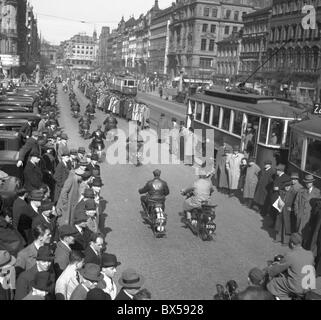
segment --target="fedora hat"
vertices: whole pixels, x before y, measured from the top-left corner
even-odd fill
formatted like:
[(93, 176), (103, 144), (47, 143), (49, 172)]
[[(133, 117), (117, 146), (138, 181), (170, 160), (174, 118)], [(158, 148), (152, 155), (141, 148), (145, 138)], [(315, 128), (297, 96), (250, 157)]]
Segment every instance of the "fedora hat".
[(94, 199), (89, 199), (85, 201), (85, 211), (91, 211), (96, 210), (96, 204)]
[(276, 168), (276, 170), (284, 171), (285, 169), (285, 165), (283, 164), (278, 164)]
[(61, 239), (65, 237), (66, 236), (70, 236), (75, 235), (79, 232), (78, 231), (74, 226), (70, 225), (62, 225), (59, 229), (59, 234)]
[(292, 172), (290, 178), (293, 179), (299, 179), (299, 174), (297, 172), (293, 172), (293, 174)]
[(116, 267), (120, 265), (122, 263), (118, 261), (116, 256), (112, 254), (104, 253), (102, 255), (102, 267), (108, 268), (109, 267)]
[(36, 273), (35, 278), (32, 282), (31, 280), (31, 287), (35, 288), (35, 289), (48, 292), (49, 291), (50, 291), (52, 284), (51, 277), (50, 273), (46, 271), (41, 271)]
[(97, 187), (102, 187), (103, 185), (102, 181), (100, 177), (96, 177), (93, 182), (92, 185), (92, 186)]
[(32, 190), (29, 195), (29, 200), (34, 201), (42, 201), (44, 197), (44, 195), (43, 191), (39, 190)]
[(83, 195), (85, 198), (94, 199), (95, 197), (94, 191), (91, 189), (90, 188), (86, 188)]
[(60, 136), (60, 138), (64, 140), (68, 140), (68, 135), (64, 133), (63, 132)]
[(71, 149), (70, 151), (70, 155), (77, 155), (77, 150), (75, 149)]
[(77, 211), (76, 213), (75, 211), (74, 220), (74, 224), (79, 224), (83, 222), (87, 222), (88, 220), (88, 216), (84, 213), (86, 212), (81, 211)]
[(303, 180), (303, 182), (308, 183), (314, 182), (315, 180), (314, 176), (310, 174), (307, 175), (306, 174)]
[(36, 151), (32, 151), (30, 154), (30, 158), (33, 157), (41, 158), (40, 153)]
[(78, 149), (78, 153), (85, 154), (86, 152), (84, 147), (79, 147)]
[(270, 159), (264, 161), (264, 165), (272, 165), (272, 160), (268, 160)]
[(235, 145), (234, 147), (233, 145), (233, 151), (239, 151), (240, 150), (240, 146), (239, 145)]
[(103, 291), (102, 289), (98, 288), (94, 288), (90, 290), (89, 290), (86, 297), (86, 300), (96, 300), (94, 301), (101, 300), (111, 300), (111, 299), (110, 295)]
[(7, 250), (1, 250), (0, 253), (0, 268), (4, 267), (5, 266), (13, 266), (16, 262), (16, 258), (10, 254)]
[(51, 251), (49, 246), (48, 245), (44, 245), (40, 247), (37, 253), (36, 261), (53, 261), (54, 257), (54, 256)]
[(127, 269), (122, 273), (121, 277), (118, 282), (119, 282), (120, 285), (125, 288), (140, 288), (143, 284), (145, 281), (144, 277), (136, 272), (134, 269)]
[(86, 279), (90, 281), (100, 282), (103, 278), (103, 276), (101, 273), (101, 267), (96, 264), (90, 263), (86, 263), (88, 264), (85, 264), (84, 268), (79, 271), (82, 276)]

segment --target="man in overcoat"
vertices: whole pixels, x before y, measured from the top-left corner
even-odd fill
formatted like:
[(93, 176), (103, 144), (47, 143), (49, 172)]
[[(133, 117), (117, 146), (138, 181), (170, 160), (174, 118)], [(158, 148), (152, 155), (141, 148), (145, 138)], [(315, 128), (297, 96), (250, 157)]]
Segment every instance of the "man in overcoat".
[(225, 142), (223, 138), (222, 140), (222, 144), (218, 149), (216, 156), (216, 161), (215, 174), (218, 190), (226, 194), (228, 191), (228, 178), (227, 174), (226, 165), (227, 154), (232, 154), (232, 147)]
[(310, 243), (312, 235), (312, 226), (310, 222), (312, 211), (313, 209), (311, 205), (314, 199), (321, 199), (321, 193), (319, 189), (315, 187), (313, 183), (314, 183), (315, 179), (312, 175), (308, 174), (303, 180), (305, 184), (305, 188), (298, 191), (294, 204), (294, 212), (296, 219), (296, 232), (301, 233), (303, 238), (303, 247), (308, 249), (310, 247)]
[(27, 191), (31, 192), (33, 190), (39, 190), (43, 183), (43, 174), (41, 169), (39, 165), (40, 159), (40, 154), (36, 152), (31, 152), (30, 155), (30, 160), (28, 161), (26, 166), (24, 170), (24, 187), (25, 187)]
[(246, 173), (243, 195), (244, 200), (247, 200), (247, 204), (249, 208), (252, 208), (252, 205), (254, 196), (258, 181), (258, 177), (261, 170), (260, 168), (255, 162), (254, 158), (250, 157), (248, 161), (248, 167)]
[(32, 152), (36, 153), (41, 154), (41, 148), (38, 142), (38, 139), (39, 135), (37, 131), (33, 131), (31, 137), (27, 139), (26, 143), (24, 145), (19, 151), (19, 159), (17, 163), (17, 167), (21, 167), (28, 159), (30, 153)]
[(69, 153), (63, 153), (61, 156), (61, 160), (57, 166), (54, 174), (53, 177), (55, 181), (55, 186), (54, 201), (57, 202), (64, 184), (68, 177), (70, 171), (68, 163), (69, 159)]
[(85, 172), (79, 168), (74, 171), (70, 171), (69, 176), (65, 182), (63, 187), (59, 198), (57, 204), (57, 211), (60, 216), (58, 219), (58, 223), (60, 226), (65, 224), (69, 224), (73, 221), (73, 217), (74, 209), (77, 204), (80, 197), (79, 190), (79, 185), (81, 181), (81, 177)]

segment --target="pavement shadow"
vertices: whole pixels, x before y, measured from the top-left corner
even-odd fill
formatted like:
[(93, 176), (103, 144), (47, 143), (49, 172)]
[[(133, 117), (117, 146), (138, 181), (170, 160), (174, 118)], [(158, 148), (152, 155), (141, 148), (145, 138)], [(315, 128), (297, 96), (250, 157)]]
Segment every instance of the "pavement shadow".
[(264, 215), (260, 214), (262, 217), (262, 224), (261, 229), (267, 232), (270, 237), (270, 238), (274, 239), (275, 235), (275, 233), (274, 229), (272, 225), (273, 221), (270, 215)]

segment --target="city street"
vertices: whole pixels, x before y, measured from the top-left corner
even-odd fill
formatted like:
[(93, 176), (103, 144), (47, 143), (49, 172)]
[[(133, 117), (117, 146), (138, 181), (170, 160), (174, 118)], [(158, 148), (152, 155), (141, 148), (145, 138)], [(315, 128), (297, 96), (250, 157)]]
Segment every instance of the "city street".
[[(191, 185), (195, 178), (193, 168), (182, 165), (150, 165), (138, 167), (131, 165), (109, 165), (104, 162), (101, 166), (102, 177), (104, 184), (102, 191), (103, 198), (108, 201), (105, 212), (105, 229), (108, 233), (106, 239), (108, 252), (116, 254), (118, 258), (122, 263), (118, 270), (118, 277), (125, 268), (132, 267), (142, 274), (146, 279), (145, 287), (151, 291), (153, 299), (191, 299), (195, 300), (204, 299), (211, 299), (216, 292), (216, 283), (225, 284), (228, 280), (235, 279), (243, 289), (247, 284), (247, 273), (253, 267), (257, 266), (261, 268), (266, 267), (266, 261), (272, 258), (275, 254), (283, 253), (288, 249), (273, 243), (266, 229), (262, 224), (262, 219), (260, 215), (242, 206), (237, 199), (214, 192), (211, 202), (218, 205), (216, 222), (217, 226), (215, 241), (209, 242), (204, 242), (194, 236), (189, 229), (182, 227), (179, 214), (184, 199), (180, 194), (180, 190)], [(167, 181), (171, 192), (166, 201), (166, 211), (168, 215), (167, 238), (161, 239), (155, 239), (148, 225), (144, 225), (140, 213), (141, 209), (138, 191), (147, 181), (153, 177), (152, 171), (157, 168), (162, 170), (161, 178)], [(62, 128), (69, 136), (69, 148), (89, 145), (89, 140), (84, 141), (78, 134), (78, 121), (71, 116), (68, 95), (62, 92), (61, 84), (59, 86), (58, 102), (61, 112), (60, 123)], [(152, 118), (158, 119), (161, 112), (175, 116), (180, 120), (179, 115), (184, 119), (185, 106), (163, 101), (158, 97), (140, 93), (138, 97), (150, 103), (152, 108)], [(91, 126), (91, 132), (105, 119), (106, 115), (97, 110), (96, 117)], [(75, 91), (83, 112), (88, 101), (75, 86)], [(120, 128), (127, 130), (127, 122), (123, 120), (118, 120)]]

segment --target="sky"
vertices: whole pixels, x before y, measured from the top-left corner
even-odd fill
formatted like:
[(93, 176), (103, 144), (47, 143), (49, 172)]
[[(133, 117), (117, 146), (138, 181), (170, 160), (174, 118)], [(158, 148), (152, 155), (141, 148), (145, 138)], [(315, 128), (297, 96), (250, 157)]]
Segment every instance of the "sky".
[[(38, 21), (38, 28), (42, 38), (53, 44), (60, 44), (60, 42), (68, 39), (80, 32), (85, 32), (91, 36), (96, 26), (98, 37), (100, 34), (102, 26), (109, 26), (111, 29), (116, 28), (123, 15), (126, 21), (133, 15), (137, 19), (142, 13), (145, 14), (154, 4), (155, 0), (91, 0), (87, 1), (83, 0), (28, 0), (33, 7)], [(171, 5), (176, 0), (158, 0), (160, 9), (164, 9)], [(82, 23), (79, 21), (86, 21), (86, 23)]]

